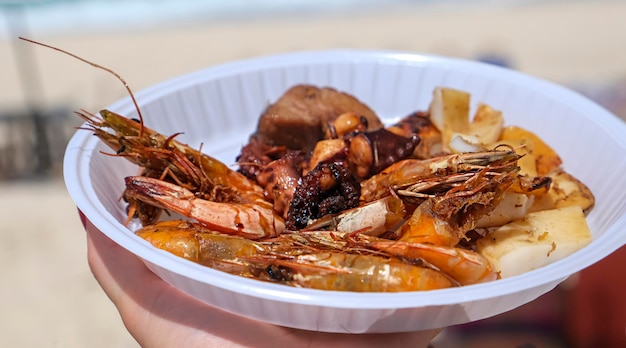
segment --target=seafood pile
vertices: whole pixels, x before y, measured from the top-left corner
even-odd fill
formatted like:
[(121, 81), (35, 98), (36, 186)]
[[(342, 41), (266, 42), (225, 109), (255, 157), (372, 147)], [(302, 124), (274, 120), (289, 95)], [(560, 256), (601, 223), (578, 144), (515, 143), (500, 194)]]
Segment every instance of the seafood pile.
[(558, 154), (536, 135), (520, 127), (505, 127), (502, 113), (482, 103), (470, 118), (470, 96), (467, 92), (441, 87), (435, 89), (429, 109), (408, 114), (394, 124), (385, 125), (372, 109), (349, 94), (327, 87), (299, 85), (292, 87), (261, 113), (256, 131), (242, 147), (235, 169), (176, 140), (178, 134), (162, 135), (144, 125), (142, 120), (132, 120), (104, 109), (97, 115), (82, 111), (77, 113), (86, 121), (85, 127), (113, 150), (115, 156), (123, 157), (140, 167), (139, 174), (125, 178), (124, 200), (128, 203), (128, 222), (136, 218), (143, 225), (135, 233), (156, 247), (202, 265), (239, 276), (304, 288), (346, 291), (394, 292), (439, 289), (490, 281), (527, 271), (571, 254), (592, 240), (584, 218), (595, 202), (590, 189), (563, 169)]

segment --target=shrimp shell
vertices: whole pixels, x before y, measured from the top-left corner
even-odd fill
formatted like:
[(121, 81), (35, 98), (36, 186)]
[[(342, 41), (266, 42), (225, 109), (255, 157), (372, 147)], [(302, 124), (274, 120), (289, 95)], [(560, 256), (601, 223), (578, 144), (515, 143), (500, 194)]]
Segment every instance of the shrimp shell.
[[(276, 280), (293, 286), (326, 290), (364, 292), (393, 292), (430, 290), (448, 288), (457, 284), (442, 272), (428, 268), (403, 262), (397, 259), (371, 255), (357, 254), (338, 252), (320, 252), (287, 258), (271, 257), (264, 258), (268, 264), (267, 271), (271, 273)], [(261, 261), (258, 257), (255, 261)]]

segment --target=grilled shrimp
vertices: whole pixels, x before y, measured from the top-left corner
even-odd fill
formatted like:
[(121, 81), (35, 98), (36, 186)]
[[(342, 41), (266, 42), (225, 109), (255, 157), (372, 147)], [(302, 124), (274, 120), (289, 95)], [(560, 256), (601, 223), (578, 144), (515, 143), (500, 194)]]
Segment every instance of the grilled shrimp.
[[(84, 110), (76, 113), (87, 122), (85, 128), (93, 131), (96, 136), (114, 151), (116, 155), (124, 157), (142, 168), (142, 175), (175, 183), (203, 198), (219, 202), (255, 204), (264, 200), (263, 189), (254, 182), (217, 160), (175, 140), (176, 135), (165, 136), (145, 126), (142, 114), (134, 95), (125, 80), (118, 74), (112, 70), (94, 63), (62, 49), (32, 40), (20, 37), (20, 39), (60, 52), (111, 74), (119, 80), (127, 91), (136, 109), (139, 119), (135, 121), (107, 110), (101, 110), (99, 117)], [(129, 219), (136, 214), (144, 225), (158, 221), (161, 210), (141, 203), (125, 192), (124, 196), (129, 202)]]
[(159, 177), (175, 183), (193, 192), (199, 192), (215, 200), (243, 203), (254, 203), (263, 199), (263, 189), (253, 181), (216, 159), (175, 140), (176, 134), (167, 137), (135, 121), (107, 110), (102, 110), (99, 117), (84, 111), (78, 113), (87, 123), (87, 125), (101, 141), (114, 150), (117, 156), (123, 157), (142, 168), (148, 173), (155, 173), (154, 177)]
[(521, 157), (512, 149), (474, 153), (468, 153), (456, 154), (432, 158), (427, 160), (407, 159), (394, 163), (378, 174), (361, 183), (361, 201), (368, 202), (389, 195), (392, 190), (406, 196), (425, 197), (426, 192), (441, 192), (456, 186), (470, 178), (476, 173), (484, 170), (487, 177), (493, 173), (517, 172), (517, 160)]
[(202, 199), (190, 191), (182, 187), (156, 179), (143, 176), (126, 177), (127, 192), (134, 198), (170, 211), (175, 212), (192, 219), (196, 220), (203, 225), (220, 232), (235, 235), (243, 236), (250, 239), (257, 239), (277, 236), (285, 230), (285, 224), (281, 217), (274, 213), (271, 204), (265, 201), (261, 201), (256, 204), (218, 202)]
[(455, 286), (455, 282), (443, 273), (432, 269), (403, 262), (398, 259), (371, 255), (327, 251), (323, 252), (292, 256), (274, 256), (254, 257), (255, 262), (267, 263), (266, 273), (277, 282), (285, 283), (293, 286), (326, 290), (365, 292), (388, 292), (411, 291), (440, 289)]

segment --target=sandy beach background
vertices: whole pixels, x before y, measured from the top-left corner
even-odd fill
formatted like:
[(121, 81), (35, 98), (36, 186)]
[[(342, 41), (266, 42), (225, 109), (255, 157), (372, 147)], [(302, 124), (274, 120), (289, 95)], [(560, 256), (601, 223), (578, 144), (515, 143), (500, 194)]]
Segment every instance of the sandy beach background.
[[(175, 76), (227, 61), (283, 52), (335, 48), (393, 49), (495, 61), (533, 75), (569, 86), (589, 95), (626, 120), (626, 1), (476, 1), (470, 6), (448, 1), (441, 5), (417, 5), (407, 1), (358, 9), (344, 9), (328, 12), (289, 13), (220, 17), (204, 20), (159, 22), (143, 25), (82, 30), (45, 32), (25, 26), (18, 33), (60, 47), (115, 70), (126, 79), (135, 91)], [(124, 328), (118, 314), (92, 277), (87, 265), (84, 232), (60, 175), (62, 145), (70, 133), (55, 133), (54, 167), (44, 175), (32, 176), (26, 164), (24, 171), (15, 170), (10, 177), (0, 181), (0, 216), (3, 241), (0, 245), (0, 310), (0, 347), (133, 347), (138, 346)], [(10, 35), (0, 39), (0, 112), (17, 114), (27, 103), (43, 110), (100, 109), (126, 95), (119, 82), (101, 71), (55, 52), (38, 47), (25, 48)], [(17, 50), (32, 57), (32, 70), (38, 90), (30, 94), (20, 71)], [(8, 156), (10, 130), (0, 122), (0, 155)], [(75, 120), (62, 118), (61, 124), (70, 126)], [(20, 163), (30, 161), (25, 156)]]

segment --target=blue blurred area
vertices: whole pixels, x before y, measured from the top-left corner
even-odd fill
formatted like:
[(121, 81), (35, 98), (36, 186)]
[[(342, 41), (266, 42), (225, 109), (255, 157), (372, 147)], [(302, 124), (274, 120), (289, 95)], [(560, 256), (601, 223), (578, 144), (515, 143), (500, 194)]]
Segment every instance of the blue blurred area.
[(231, 0), (227, 1), (217, 0), (95, 0), (58, 0), (26, 1), (12, 0), (14, 1), (0, 1), (0, 9), (8, 15), (0, 17), (0, 38), (7, 38), (7, 24), (15, 11), (22, 11), (31, 30), (40, 33), (76, 33), (79, 27), (80, 32), (98, 30), (115, 30), (120, 28), (161, 26), (170, 23), (174, 24), (248, 17), (261, 17), (271, 15), (283, 15), (296, 14), (300, 15), (333, 14), (349, 11), (367, 11), (398, 6), (432, 7), (443, 8), (452, 6), (456, 8), (463, 6), (470, 8), (481, 6), (505, 6), (516, 4), (528, 3), (528, 0), (509, 0), (505, 1), (483, 0), (318, 0)]
[[(316, 1), (296, 0), (231, 0), (227, 1), (213, 0), (206, 1), (190, 0), (156, 0), (152, 1), (144, 0), (50, 0), (46, 1), (2, 1), (0, 5), (11, 17), (11, 11), (23, 11), (32, 30), (38, 32), (75, 32), (78, 26), (82, 30), (114, 30), (121, 27), (147, 27), (162, 24), (221, 19), (291, 13), (295, 12), (306, 14), (343, 10), (357, 8), (369, 8), (383, 5), (387, 6), (397, 3), (407, 3), (403, 0), (320, 0)], [(0, 36), (6, 37), (5, 25), (0, 25)], [(427, 3), (429, 0), (417, 1)], [(7, 21), (7, 17), (0, 20)]]

